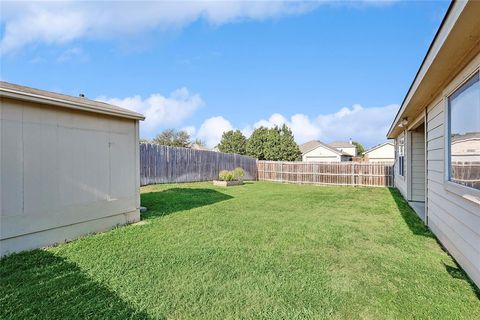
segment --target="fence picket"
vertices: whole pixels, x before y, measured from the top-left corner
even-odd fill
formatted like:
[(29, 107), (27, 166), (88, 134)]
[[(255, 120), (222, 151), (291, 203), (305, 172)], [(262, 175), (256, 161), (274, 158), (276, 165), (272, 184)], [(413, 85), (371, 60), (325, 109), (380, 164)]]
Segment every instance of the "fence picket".
[(228, 154), (211, 151), (201, 150), (196, 150), (185, 148), (178, 148), (152, 144), (140, 144), (140, 169), (141, 185), (160, 183), (206, 181), (218, 178), (218, 173), (222, 170), (231, 170), (237, 167), (242, 167), (245, 172), (245, 180), (257, 180), (257, 172), (256, 159), (249, 157), (236, 154)]
[(265, 161), (257, 161), (258, 180), (269, 181), (298, 183), (328, 185), (374, 186), (389, 187), (393, 187), (393, 163), (338, 162), (287, 162)]

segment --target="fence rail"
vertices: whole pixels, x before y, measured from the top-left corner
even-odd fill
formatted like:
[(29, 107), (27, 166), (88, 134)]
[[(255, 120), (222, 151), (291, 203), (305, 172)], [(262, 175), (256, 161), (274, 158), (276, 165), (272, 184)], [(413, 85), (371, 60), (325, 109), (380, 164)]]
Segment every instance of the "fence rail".
[(270, 161), (257, 161), (257, 174), (258, 180), (307, 184), (330, 185), (390, 187), (394, 186), (394, 167), (393, 163), (342, 162), (331, 162), (327, 163), (321, 162), (292, 162)]
[(140, 144), (140, 181), (141, 185), (161, 183), (192, 182), (213, 180), (217, 178), (220, 170), (230, 170), (241, 166), (245, 171), (245, 179), (250, 180), (255, 180), (257, 171), (256, 166), (256, 159), (249, 157), (236, 154), (229, 154), (211, 151), (189, 149), (187, 148), (179, 148), (153, 144)]

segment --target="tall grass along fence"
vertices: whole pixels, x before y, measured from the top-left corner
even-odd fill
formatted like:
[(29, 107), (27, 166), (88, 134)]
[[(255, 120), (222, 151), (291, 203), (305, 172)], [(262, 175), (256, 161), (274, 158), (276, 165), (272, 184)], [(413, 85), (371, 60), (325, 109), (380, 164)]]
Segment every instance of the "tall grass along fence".
[(258, 180), (295, 183), (304, 184), (333, 185), (363, 186), (394, 187), (394, 163), (344, 162), (290, 162), (268, 161), (257, 161), (257, 174)]
[(161, 183), (191, 182), (200, 181), (205, 181), (217, 179), (218, 175), (221, 170), (231, 170), (237, 167), (243, 168), (245, 172), (245, 180), (255, 180), (257, 171), (256, 166), (256, 159), (249, 157), (236, 154), (229, 154), (211, 151), (189, 149), (187, 148), (179, 148), (153, 144), (140, 144), (140, 181), (141, 185)]

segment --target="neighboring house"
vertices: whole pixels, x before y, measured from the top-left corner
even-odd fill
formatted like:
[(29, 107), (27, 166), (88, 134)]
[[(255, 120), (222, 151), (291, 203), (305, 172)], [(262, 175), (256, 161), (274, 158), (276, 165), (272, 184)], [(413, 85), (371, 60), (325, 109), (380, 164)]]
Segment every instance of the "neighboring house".
[(480, 162), (480, 132), (473, 133), (469, 133), (454, 135), (451, 136), (451, 154), (452, 162)]
[(206, 147), (196, 143), (194, 143), (189, 147), (192, 149), (197, 150), (201, 150), (208, 151), (211, 149), (206, 148)]
[(334, 148), (348, 155), (352, 156), (356, 156), (357, 154), (356, 150), (356, 146), (353, 144), (351, 140), (348, 142), (340, 141), (334, 142), (329, 144), (329, 146)]
[(138, 221), (140, 201), (139, 194), (139, 120), (145, 119), (142, 115), (119, 107), (81, 97), (73, 97), (3, 82), (0, 82), (0, 256), (17, 251), (36, 248), (66, 241), (89, 233), (102, 231), (121, 224)]
[(478, 160), (480, 145), (479, 135), (480, 131), (480, 1), (453, 1), (450, 6), (442, 23), (388, 132), (388, 138), (395, 139), (396, 148), (395, 185), (446, 248), (479, 287), (480, 285), (480, 164)]
[(313, 140), (298, 146), (302, 154), (302, 161), (307, 162), (330, 162), (351, 161), (352, 156), (348, 154), (334, 148), (317, 140)]
[(395, 150), (394, 143), (389, 141), (384, 143), (383, 143), (376, 146), (364, 152), (364, 160), (370, 162), (394, 162), (395, 158)]

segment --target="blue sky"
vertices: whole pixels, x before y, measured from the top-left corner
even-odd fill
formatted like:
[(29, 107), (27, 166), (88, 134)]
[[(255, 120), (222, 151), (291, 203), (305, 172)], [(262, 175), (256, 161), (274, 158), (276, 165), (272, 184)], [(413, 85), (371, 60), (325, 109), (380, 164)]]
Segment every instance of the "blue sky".
[(104, 2), (10, 3), (1, 1), (1, 79), (6, 81), (74, 95), (83, 93), (89, 98), (107, 101), (144, 113), (148, 119), (141, 125), (141, 135), (148, 139), (165, 128), (187, 129), (192, 136), (205, 140), (209, 146), (215, 145), (224, 130), (238, 128), (247, 134), (260, 125), (269, 126), (286, 122), (291, 126), (299, 144), (314, 138), (327, 142), (352, 138), (370, 146), (384, 141), (387, 129), (412, 80), (449, 5), (449, 1), (414, 2), (378, 1), (356, 2), (180, 2), (111, 3)]

